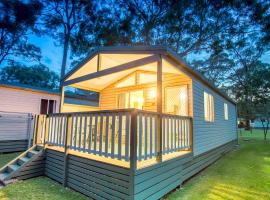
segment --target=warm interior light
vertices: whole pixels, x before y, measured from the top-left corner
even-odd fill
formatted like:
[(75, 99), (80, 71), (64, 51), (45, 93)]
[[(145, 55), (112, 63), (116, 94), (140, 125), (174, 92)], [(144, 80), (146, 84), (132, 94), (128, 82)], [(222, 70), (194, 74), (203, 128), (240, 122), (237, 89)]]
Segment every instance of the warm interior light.
[(157, 93), (156, 89), (151, 89), (150, 92), (149, 96), (151, 97), (149, 98), (156, 98), (157, 94)]
[(179, 96), (180, 102), (182, 99), (182, 101), (186, 99), (187, 97), (187, 96), (186, 92), (180, 92)]

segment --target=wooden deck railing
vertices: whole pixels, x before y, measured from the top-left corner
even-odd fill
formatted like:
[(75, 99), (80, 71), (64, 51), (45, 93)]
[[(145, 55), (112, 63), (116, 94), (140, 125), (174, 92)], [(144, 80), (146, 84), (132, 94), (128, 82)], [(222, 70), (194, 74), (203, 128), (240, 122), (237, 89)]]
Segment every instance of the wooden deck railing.
[(161, 114), (162, 131), (161, 144), (162, 145), (161, 152), (159, 152), (158, 122), (159, 118), (157, 112), (151, 112), (134, 109), (123, 109), (121, 110), (95, 111), (91, 112), (73, 113), (58, 113), (45, 116), (43, 115), (36, 116), (35, 133), (35, 143), (42, 144), (55, 147), (64, 148), (66, 153), (69, 150), (84, 154), (90, 154), (114, 160), (126, 162), (130, 162), (130, 165), (149, 160), (153, 160), (159, 156), (170, 154), (180, 151), (186, 150), (190, 150), (191, 146), (191, 118), (173, 115)]

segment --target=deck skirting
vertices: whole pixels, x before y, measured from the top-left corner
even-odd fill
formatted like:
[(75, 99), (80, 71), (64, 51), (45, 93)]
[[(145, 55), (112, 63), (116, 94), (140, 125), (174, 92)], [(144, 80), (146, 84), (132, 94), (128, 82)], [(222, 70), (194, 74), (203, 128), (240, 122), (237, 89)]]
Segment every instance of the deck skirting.
[[(180, 157), (165, 161), (159, 164), (144, 168), (132, 173), (130, 169), (96, 161), (72, 155), (68, 155), (67, 162), (67, 186), (94, 199), (158, 199), (160, 198), (206, 167), (214, 162), (224, 154), (232, 149), (236, 145), (236, 140), (232, 141), (200, 155), (194, 157), (192, 153)], [(48, 149), (46, 151), (46, 156), (45, 175), (54, 180), (60, 183), (64, 183), (64, 153)]]
[(28, 140), (4, 140), (0, 141), (0, 153), (5, 153), (18, 152), (27, 150), (28, 146)]

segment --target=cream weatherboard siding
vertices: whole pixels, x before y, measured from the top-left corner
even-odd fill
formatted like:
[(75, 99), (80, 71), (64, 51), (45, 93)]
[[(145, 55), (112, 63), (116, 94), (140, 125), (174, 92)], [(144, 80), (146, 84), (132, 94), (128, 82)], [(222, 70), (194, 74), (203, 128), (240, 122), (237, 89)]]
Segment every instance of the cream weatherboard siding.
[(0, 111), (11, 112), (16, 112), (29, 113), (38, 114), (40, 113), (40, 109), (41, 99), (57, 100), (56, 101), (56, 112), (60, 111), (59, 110), (60, 95), (47, 93), (45, 92), (40, 92), (32, 91), (25, 89), (18, 89), (10, 87), (6, 87), (0, 86)]
[[(236, 106), (194, 78), (192, 82), (193, 84), (193, 107), (194, 112), (193, 115), (193, 148), (195, 156), (201, 154), (221, 145), (229, 142), (237, 138), (236, 129)], [(206, 122), (204, 119), (204, 91), (205, 91), (213, 95), (214, 99), (214, 122)], [(225, 121), (224, 114), (224, 103), (228, 103), (228, 113), (229, 119)]]

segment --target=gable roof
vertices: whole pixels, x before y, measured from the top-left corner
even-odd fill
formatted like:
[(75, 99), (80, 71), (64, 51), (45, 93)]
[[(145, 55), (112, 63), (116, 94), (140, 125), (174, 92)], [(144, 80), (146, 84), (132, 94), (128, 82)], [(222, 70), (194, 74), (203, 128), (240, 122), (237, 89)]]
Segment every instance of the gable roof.
[(0, 86), (5, 87), (18, 89), (30, 91), (45, 93), (57, 95), (60, 95), (60, 90), (45, 88), (38, 87), (25, 84), (18, 83), (14, 82), (10, 82), (0, 81)]
[(180, 65), (189, 73), (213, 90), (223, 97), (227, 100), (234, 104), (236, 104), (234, 100), (233, 100), (225, 93), (219, 89), (201, 74), (193, 69), (186, 63), (185, 63), (179, 55), (174, 51), (168, 47), (166, 46), (110, 46), (106, 47), (100, 47), (96, 48), (92, 51), (76, 66), (71, 70), (64, 76), (63, 81), (67, 79), (74, 73), (80, 69), (82, 67), (90, 60), (96, 56), (96, 55), (104, 53), (112, 53), (122, 54), (120, 53), (126, 54), (139, 53), (158, 54), (166, 56), (172, 59), (176, 64)]

